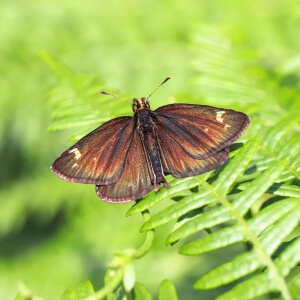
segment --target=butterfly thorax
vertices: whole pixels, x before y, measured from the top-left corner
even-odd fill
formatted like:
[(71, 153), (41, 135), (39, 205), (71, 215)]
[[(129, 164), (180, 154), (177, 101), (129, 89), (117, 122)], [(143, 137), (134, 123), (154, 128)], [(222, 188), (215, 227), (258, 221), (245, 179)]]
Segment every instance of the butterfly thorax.
[(153, 113), (150, 109), (150, 105), (145, 97), (144, 97), (137, 99), (133, 99), (133, 110), (135, 113), (135, 117), (137, 122), (137, 126), (139, 129), (139, 131), (145, 133), (150, 131), (154, 133), (155, 129), (155, 124), (153, 118)]

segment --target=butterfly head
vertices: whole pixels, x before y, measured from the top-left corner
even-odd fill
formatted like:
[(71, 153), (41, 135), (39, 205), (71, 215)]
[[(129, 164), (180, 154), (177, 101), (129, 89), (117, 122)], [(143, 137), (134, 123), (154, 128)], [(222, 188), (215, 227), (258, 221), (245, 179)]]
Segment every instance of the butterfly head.
[(134, 112), (136, 112), (142, 109), (150, 109), (150, 106), (147, 100), (147, 98), (143, 97), (138, 99), (133, 99), (133, 103), (132, 108)]

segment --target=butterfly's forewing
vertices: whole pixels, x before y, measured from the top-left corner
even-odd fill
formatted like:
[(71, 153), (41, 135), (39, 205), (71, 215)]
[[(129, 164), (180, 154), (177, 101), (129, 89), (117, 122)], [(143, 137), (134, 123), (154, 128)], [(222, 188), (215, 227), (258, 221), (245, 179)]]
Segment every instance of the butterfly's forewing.
[[(175, 148), (180, 146), (186, 153), (196, 159), (204, 159), (213, 156), (217, 157), (221, 159), (222, 155), (219, 157), (217, 153), (226, 148), (241, 136), (246, 129), (250, 121), (249, 117), (245, 114), (234, 110), (218, 108), (207, 106), (187, 104), (171, 104), (159, 108), (153, 112), (156, 119), (157, 132), (161, 140), (167, 138), (173, 146), (169, 146), (170, 149)], [(169, 154), (162, 149), (165, 155)], [(164, 132), (163, 134), (159, 132)]]
[(109, 184), (117, 181), (120, 177), (124, 167), (125, 158), (127, 154), (131, 141), (131, 137), (134, 130), (133, 117), (120, 117), (107, 122), (84, 137), (70, 148), (60, 155), (54, 163), (51, 168), (54, 173), (64, 179), (73, 182), (97, 184)]
[(109, 185), (97, 185), (96, 188), (97, 194), (101, 200), (108, 202), (113, 202), (117, 203), (126, 202), (142, 198), (146, 194), (151, 191), (154, 187), (151, 182), (151, 176), (149, 172), (146, 157), (139, 133), (136, 129), (130, 138), (130, 146), (126, 156), (122, 174), (117, 182)]

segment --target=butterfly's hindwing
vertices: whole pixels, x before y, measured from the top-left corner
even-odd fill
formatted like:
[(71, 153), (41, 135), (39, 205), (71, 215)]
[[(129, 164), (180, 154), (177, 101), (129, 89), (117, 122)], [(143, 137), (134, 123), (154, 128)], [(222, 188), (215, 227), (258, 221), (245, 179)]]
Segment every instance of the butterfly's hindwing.
[(171, 175), (176, 178), (188, 177), (193, 176), (207, 172), (216, 168), (221, 165), (227, 160), (229, 152), (229, 148), (228, 147), (213, 155), (209, 157), (202, 159), (196, 159), (186, 152), (182, 146), (168, 134), (168, 131), (158, 126), (159, 130), (157, 132), (157, 138), (160, 150), (164, 172)]
[(118, 181), (112, 184), (108, 185), (97, 185), (96, 187), (97, 195), (104, 201), (117, 203), (126, 202), (142, 198), (146, 194), (151, 191), (154, 187), (151, 182), (151, 178), (149, 172), (147, 164), (146, 156), (138, 130), (135, 130), (130, 139), (130, 145), (126, 157), (122, 157), (125, 161), (123, 171)]

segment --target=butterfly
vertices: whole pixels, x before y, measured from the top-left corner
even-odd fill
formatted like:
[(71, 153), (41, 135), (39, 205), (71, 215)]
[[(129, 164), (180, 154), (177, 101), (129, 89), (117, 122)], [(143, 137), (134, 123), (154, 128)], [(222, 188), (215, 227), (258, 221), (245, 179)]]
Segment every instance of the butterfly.
[[(118, 117), (107, 122), (85, 136), (58, 157), (51, 166), (51, 170), (62, 179), (72, 182), (96, 185), (96, 192), (100, 199), (106, 202), (117, 203), (122, 203), (140, 199), (152, 190), (158, 191), (162, 185), (168, 189), (169, 185), (165, 175), (170, 174), (176, 178), (189, 177), (210, 171), (221, 165), (227, 160), (229, 152), (229, 146), (241, 136), (249, 125), (250, 119), (246, 114), (233, 110), (203, 105), (187, 104), (169, 104), (152, 111), (148, 101), (149, 97), (163, 84), (171, 78), (167, 77), (147, 98), (132, 99), (133, 116)], [(120, 99), (127, 100), (105, 92), (99, 92)]]

